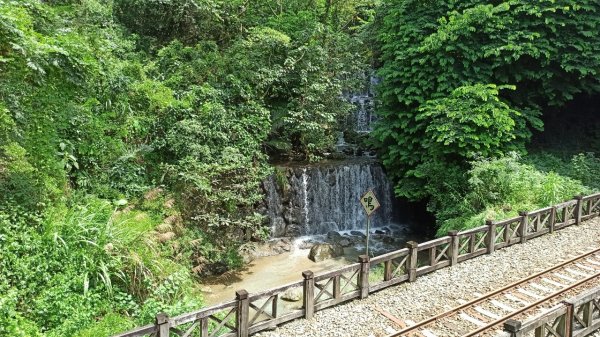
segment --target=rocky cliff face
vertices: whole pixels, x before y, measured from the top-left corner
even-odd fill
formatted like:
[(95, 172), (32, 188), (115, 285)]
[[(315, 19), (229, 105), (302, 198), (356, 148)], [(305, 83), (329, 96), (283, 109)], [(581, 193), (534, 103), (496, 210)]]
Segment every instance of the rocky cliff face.
[(308, 166), (278, 167), (278, 172), (264, 181), (266, 212), (271, 227), (273, 237), (312, 235), (323, 234), (333, 230), (338, 231), (358, 229), (364, 229), (366, 225), (366, 215), (359, 201), (360, 197), (371, 188), (381, 204), (381, 208), (372, 216), (372, 227), (383, 226), (393, 222), (394, 202), (392, 186), (379, 163), (370, 159), (354, 159), (347, 161), (331, 161)]

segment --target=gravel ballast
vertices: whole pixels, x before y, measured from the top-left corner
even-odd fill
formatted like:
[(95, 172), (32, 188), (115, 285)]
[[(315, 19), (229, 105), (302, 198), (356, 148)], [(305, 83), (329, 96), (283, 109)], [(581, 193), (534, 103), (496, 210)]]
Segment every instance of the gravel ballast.
[[(413, 283), (405, 283), (382, 290), (362, 300), (355, 300), (332, 308), (317, 312), (311, 320), (301, 319), (290, 322), (270, 331), (261, 332), (254, 335), (260, 337), (286, 337), (291, 336), (338, 337), (382, 337), (401, 329), (396, 324), (382, 315), (376, 308), (382, 309), (402, 320), (411, 320), (417, 322), (457, 306), (463, 301), (477, 298), (476, 293), (483, 294), (541, 271), (589, 250), (600, 247), (600, 219), (596, 218), (577, 226), (571, 226), (562, 230), (533, 239), (524, 244), (519, 244), (497, 251), (490, 255), (484, 255), (420, 277)], [(592, 336), (600, 337), (600, 331)]]

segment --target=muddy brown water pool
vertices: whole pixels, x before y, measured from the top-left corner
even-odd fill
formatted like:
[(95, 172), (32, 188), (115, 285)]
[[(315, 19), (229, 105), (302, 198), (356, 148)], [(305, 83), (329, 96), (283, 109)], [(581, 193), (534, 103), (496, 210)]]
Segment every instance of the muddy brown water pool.
[[(303, 280), (302, 272), (309, 270), (318, 275), (358, 261), (358, 256), (365, 253), (365, 246), (361, 244), (345, 248), (343, 256), (318, 262), (311, 261), (308, 257), (310, 249), (301, 249), (296, 245), (288, 252), (272, 256), (258, 258), (246, 265), (243, 269), (215, 277), (203, 280), (202, 291), (206, 305), (209, 306), (235, 299), (235, 291), (244, 289), (252, 294)], [(403, 248), (408, 240), (415, 240), (419, 242), (424, 238), (411, 237), (402, 238), (390, 246), (386, 246), (383, 251), (370, 254), (372, 256)]]

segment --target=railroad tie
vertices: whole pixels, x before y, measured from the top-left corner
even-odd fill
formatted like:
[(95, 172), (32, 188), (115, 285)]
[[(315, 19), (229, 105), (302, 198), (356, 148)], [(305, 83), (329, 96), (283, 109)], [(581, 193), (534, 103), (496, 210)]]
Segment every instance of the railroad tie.
[(569, 268), (565, 268), (565, 270), (569, 273), (573, 275), (584, 277), (584, 278), (587, 277), (592, 276), (589, 274), (583, 273), (573, 269)]
[(523, 288), (517, 288), (517, 291), (525, 295), (538, 300), (543, 299), (544, 297), (527, 290)]
[(556, 287), (563, 288), (567, 287), (567, 286), (549, 278), (542, 278), (542, 281), (549, 284), (554, 285)]
[(553, 291), (553, 290), (543, 286), (537, 283), (530, 283), (529, 285), (533, 288), (534, 288), (543, 292), (550, 293), (554, 292)]
[(577, 282), (577, 280), (573, 278), (567, 276), (563, 274), (556, 272), (552, 274), (554, 276), (567, 281), (573, 283)]
[(495, 306), (505, 311), (509, 312), (513, 312), (517, 310), (511, 307), (500, 301), (496, 300), (491, 300), (490, 302)]
[(463, 312), (462, 311), (459, 315), (461, 318), (473, 324), (481, 327), (486, 325), (487, 324)]
[(507, 293), (506, 295), (505, 293), (505, 297), (513, 301), (521, 304), (525, 306), (527, 306), (531, 304), (531, 303), (511, 294)]
[(479, 306), (475, 306), (474, 309), (475, 310), (483, 315), (493, 319), (496, 320), (501, 318), (502, 317), (498, 315)]
[(596, 260), (594, 260), (589, 258), (585, 260), (587, 261), (587, 262), (596, 266), (600, 266), (600, 262), (599, 262)]
[(594, 271), (595, 271), (599, 269), (600, 269), (600, 268), (596, 268), (589, 266), (588, 266), (581, 264), (577, 263), (579, 264), (574, 264), (579, 268), (583, 270)]
[[(511, 295), (516, 296), (514, 297), (518, 298), (524, 302), (521, 303), (528, 303), (525, 305), (529, 305), (532, 303), (531, 298), (533, 297), (529, 297), (524, 295), (518, 291), (514, 291), (516, 292), (512, 292)], [(535, 298), (533, 298), (534, 300), (535, 300)]]
[(436, 334), (429, 330), (426, 329), (422, 331), (423, 336), (428, 337), (439, 337)]

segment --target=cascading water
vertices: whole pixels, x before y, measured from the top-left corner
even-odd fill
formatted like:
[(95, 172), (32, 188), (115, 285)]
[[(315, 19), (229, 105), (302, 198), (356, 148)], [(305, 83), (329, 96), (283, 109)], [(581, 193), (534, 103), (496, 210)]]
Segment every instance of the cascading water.
[(374, 87), (378, 84), (379, 80), (375, 76), (370, 76), (366, 82), (365, 87), (360, 92), (348, 94), (346, 99), (355, 106), (354, 114), (350, 115), (351, 120), (350, 125), (352, 125), (355, 131), (361, 133), (367, 133), (372, 131), (372, 126), (376, 119), (374, 112)]
[(373, 160), (359, 159), (347, 160), (349, 161), (320, 163), (316, 165), (301, 167), (289, 167), (285, 169), (286, 179), (279, 179), (279, 183), (274, 176), (265, 181), (265, 190), (267, 194), (267, 213), (274, 237), (311, 235), (324, 234), (332, 230), (340, 231), (347, 230), (364, 229), (366, 222), (366, 215), (359, 202), (360, 197), (371, 188), (381, 203), (381, 207), (372, 217), (372, 226), (377, 227), (388, 225), (393, 222), (394, 208), (393, 189), (383, 170), (379, 164)]
[(311, 230), (308, 228), (309, 222), (309, 215), (308, 194), (308, 176), (306, 173), (307, 169), (303, 167), (302, 172), (302, 190), (303, 200), (304, 226), (304, 230), (307, 232)]

